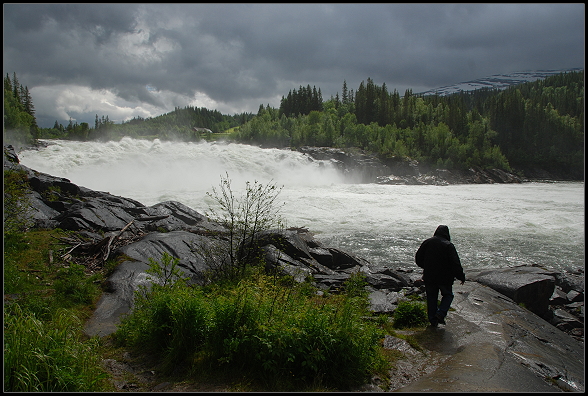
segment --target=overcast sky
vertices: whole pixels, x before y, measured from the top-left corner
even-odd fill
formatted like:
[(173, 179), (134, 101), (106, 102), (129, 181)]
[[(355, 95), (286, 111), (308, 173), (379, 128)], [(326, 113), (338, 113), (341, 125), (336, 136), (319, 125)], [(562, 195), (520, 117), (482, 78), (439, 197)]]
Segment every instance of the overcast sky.
[(389, 90), (397, 89), (402, 95), (409, 87), (414, 93), (496, 74), (530, 70), (557, 70), (584, 66), (585, 4), (434, 4), (4, 4), (4, 75), (16, 72), (20, 82), (30, 90), (39, 126), (51, 127), (56, 119), (65, 125), (69, 118), (94, 125), (95, 114), (107, 116), (118, 123), (136, 116), (153, 117), (187, 105), (219, 110), (223, 114), (258, 111), (260, 103), (278, 107), (282, 96), (302, 85), (321, 88), (324, 100), (340, 91), (345, 79), (349, 88), (356, 90), (360, 82), (370, 77), (379, 85), (385, 82)]

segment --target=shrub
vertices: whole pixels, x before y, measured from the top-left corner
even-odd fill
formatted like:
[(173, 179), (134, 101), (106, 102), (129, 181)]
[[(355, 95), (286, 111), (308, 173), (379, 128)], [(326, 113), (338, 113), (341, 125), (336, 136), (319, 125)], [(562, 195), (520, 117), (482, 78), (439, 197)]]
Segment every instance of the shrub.
[(378, 344), (382, 334), (375, 324), (361, 319), (365, 314), (363, 304), (358, 303), (357, 297), (349, 298), (343, 295), (328, 297), (309, 296), (304, 285), (281, 286), (270, 276), (256, 274), (239, 282), (235, 287), (208, 286), (206, 294), (202, 288), (157, 289), (137, 304), (133, 313), (123, 320), (115, 336), (122, 344), (160, 354), (165, 368), (169, 370), (198, 356), (207, 356), (209, 364), (217, 368), (231, 369), (245, 374), (269, 387), (292, 388), (294, 384), (315, 383), (346, 389), (364, 382), (376, 368), (383, 364)]
[(428, 321), (426, 306), (424, 303), (416, 301), (400, 301), (397, 308), (394, 312), (394, 327), (396, 328), (417, 327), (426, 325)]
[(235, 196), (231, 186), (231, 181), (227, 173), (225, 178), (221, 177), (219, 190), (213, 188), (212, 193), (206, 193), (216, 204), (218, 208), (210, 207), (207, 214), (210, 219), (224, 225), (227, 230), (226, 241), (228, 241), (228, 250), (223, 243), (219, 247), (225, 252), (220, 255), (218, 249), (209, 250), (202, 246), (196, 246), (195, 250), (206, 258), (211, 269), (213, 279), (238, 279), (244, 275), (248, 266), (259, 263), (258, 252), (255, 245), (255, 236), (259, 233), (274, 228), (282, 228), (282, 220), (279, 214), (281, 207), (275, 204), (281, 188), (270, 182), (266, 186), (256, 181), (252, 184), (246, 181), (245, 193), (239, 197)]
[(27, 176), (25, 171), (4, 170), (4, 198), (3, 202), (4, 206), (3, 216), (4, 224), (4, 231), (5, 235), (24, 231), (32, 225), (32, 217), (30, 211), (31, 205), (27, 194), (30, 189)]

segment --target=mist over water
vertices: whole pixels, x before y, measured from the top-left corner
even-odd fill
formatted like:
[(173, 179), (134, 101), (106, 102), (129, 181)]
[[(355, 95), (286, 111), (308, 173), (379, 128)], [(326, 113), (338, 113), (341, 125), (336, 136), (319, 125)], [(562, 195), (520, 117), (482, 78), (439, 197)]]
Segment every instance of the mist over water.
[(46, 149), (22, 151), (19, 155), (22, 164), (36, 170), (68, 179), (81, 186), (134, 199), (147, 205), (174, 199), (204, 214), (213, 202), (205, 193), (219, 187), (220, 177), (228, 174), (237, 195), (244, 191), (246, 181), (273, 182), (282, 189), (277, 201), (284, 203), (282, 214), (288, 226), (307, 227), (326, 245), (339, 247), (366, 258), (375, 266), (414, 266), (414, 254), (423, 239), (431, 236), (438, 224), (447, 224), (467, 274), (467, 268), (491, 268), (530, 264), (539, 264), (555, 270), (584, 267), (584, 183), (544, 183), (432, 186), (403, 186), (349, 183), (329, 161), (315, 161), (301, 153), (286, 150), (266, 149), (241, 144), (161, 142), (124, 138), (118, 142), (91, 142), (53, 141)]

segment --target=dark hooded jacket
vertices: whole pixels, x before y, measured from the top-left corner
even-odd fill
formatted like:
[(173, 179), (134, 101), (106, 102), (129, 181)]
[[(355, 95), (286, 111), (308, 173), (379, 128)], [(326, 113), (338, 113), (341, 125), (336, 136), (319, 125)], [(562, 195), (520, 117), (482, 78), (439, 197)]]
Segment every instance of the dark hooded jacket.
[(434, 236), (424, 241), (416, 252), (415, 259), (417, 265), (424, 269), (423, 279), (425, 283), (446, 284), (453, 284), (455, 278), (465, 282), (465, 276), (455, 247), (450, 241), (449, 228), (445, 225), (439, 225), (435, 232)]

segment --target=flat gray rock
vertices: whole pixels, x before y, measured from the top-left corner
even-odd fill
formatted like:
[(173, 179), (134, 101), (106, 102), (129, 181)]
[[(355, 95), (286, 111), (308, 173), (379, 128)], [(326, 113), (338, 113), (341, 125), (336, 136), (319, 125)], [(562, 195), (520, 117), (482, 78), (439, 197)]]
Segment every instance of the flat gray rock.
[(536, 315), (518, 306), (510, 299), (490, 288), (474, 282), (467, 282), (463, 285), (455, 285), (453, 306), (446, 319), (447, 325), (424, 330), (415, 335), (420, 344), (429, 350), (449, 356), (447, 360), (433, 372), (398, 390), (402, 392), (418, 392), (422, 391), (447, 392), (505, 391), (524, 392), (584, 391), (584, 345)]

